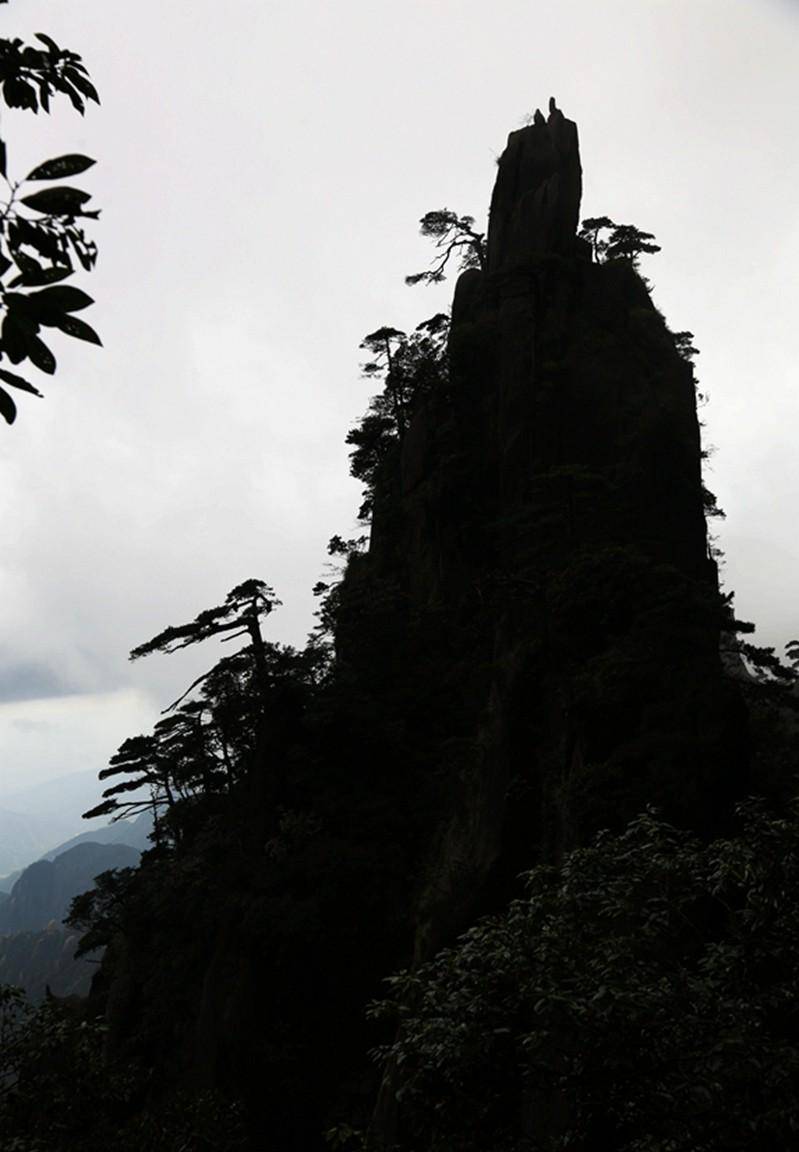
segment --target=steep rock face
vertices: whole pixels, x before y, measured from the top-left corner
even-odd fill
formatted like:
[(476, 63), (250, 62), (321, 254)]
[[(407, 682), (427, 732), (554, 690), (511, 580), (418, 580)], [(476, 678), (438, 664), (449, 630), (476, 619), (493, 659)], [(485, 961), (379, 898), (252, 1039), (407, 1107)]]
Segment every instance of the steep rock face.
[(500, 164), (489, 226), (487, 271), (465, 271), (456, 286), (450, 343), (451, 377), (448, 395), (433, 397), (408, 430), (396, 475), (377, 494), (369, 555), (350, 566), (349, 593), (374, 585), (391, 586), (404, 621), (403, 638), (385, 649), (385, 665), (447, 668), (459, 706), (446, 745), (429, 747), (430, 771), (448, 774), (450, 789), (419, 906), (415, 956), (424, 960), (475, 914), (509, 892), (514, 875), (541, 859), (553, 860), (603, 826), (619, 825), (652, 802), (675, 820), (705, 832), (716, 830), (745, 785), (745, 721), (733, 689), (721, 678), (717, 573), (707, 550), (693, 375), (630, 262), (593, 264), (587, 246), (576, 237), (581, 180), (576, 126), (552, 106), (549, 117), (511, 134)]
[(499, 170), (491, 201), (487, 259), (488, 273), (496, 274), (544, 252), (570, 254), (573, 250), (578, 223), (582, 186), (582, 177), (576, 123), (566, 119), (551, 99), (548, 120), (537, 111), (533, 124), (510, 134), (506, 148), (499, 162)]
[[(720, 615), (716, 566), (708, 556), (693, 375), (632, 264), (619, 261), (597, 265), (577, 235), (581, 182), (577, 128), (550, 103), (550, 115), (509, 136), (492, 198), (486, 269), (463, 272), (453, 301), (448, 394), (434, 396), (408, 429), (396, 475), (377, 495), (369, 555), (352, 566), (351, 585), (392, 587), (405, 621), (405, 641), (386, 651), (386, 660), (448, 669), (458, 703), (447, 743), (429, 746), (430, 771), (445, 778), (439, 831), (431, 847), (416, 913), (415, 960), (425, 961), (482, 912), (496, 908), (513, 893), (516, 875), (539, 861), (555, 861), (600, 828), (618, 826), (649, 804), (657, 804), (669, 818), (708, 834), (719, 830), (746, 786), (746, 718), (735, 689), (723, 677), (719, 654)], [(388, 1067), (372, 1127), (376, 1145), (391, 1146), (397, 1134), (400, 1069)]]
[(7, 936), (0, 936), (0, 983), (21, 987), (32, 1001), (37, 1002), (43, 1000), (48, 987), (56, 996), (87, 995), (99, 959), (95, 953), (75, 960), (75, 953), (81, 934), (51, 924), (48, 928), (37, 931), (17, 932)]

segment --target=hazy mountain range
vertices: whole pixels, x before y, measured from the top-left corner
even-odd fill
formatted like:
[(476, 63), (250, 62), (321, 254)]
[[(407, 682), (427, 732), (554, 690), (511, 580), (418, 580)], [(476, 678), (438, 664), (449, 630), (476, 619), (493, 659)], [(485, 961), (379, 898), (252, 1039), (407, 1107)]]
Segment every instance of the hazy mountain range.
[(125, 845), (136, 849), (141, 853), (152, 846), (148, 838), (153, 825), (150, 813), (144, 812), (134, 819), (124, 820), (98, 827), (93, 827), (74, 836), (47, 852), (42, 854), (41, 859), (51, 861), (79, 844), (90, 843), (109, 845)]
[[(33, 1000), (41, 999), (47, 986), (56, 994), (87, 993), (98, 956), (89, 956), (77, 960), (73, 956), (81, 933), (64, 927), (62, 922), (74, 897), (92, 887), (96, 876), (111, 868), (133, 867), (138, 863), (141, 852), (150, 846), (147, 838), (152, 825), (150, 813), (144, 813), (135, 820), (123, 821), (83, 831), (37, 855), (37, 859), (0, 881), (6, 890), (0, 890), (0, 983), (21, 986)], [(23, 833), (17, 841), (23, 851), (33, 851), (36, 840), (32, 832), (38, 833), (51, 826), (47, 821), (21, 816), (19, 820), (8, 820), (2, 827)]]
[(47, 986), (57, 995), (86, 994), (99, 958), (96, 954), (75, 959), (75, 951), (82, 933), (64, 926), (63, 920), (74, 897), (92, 887), (96, 876), (109, 869), (137, 866), (140, 855), (139, 849), (119, 843), (105, 844), (85, 841), (68, 848), (51, 859), (41, 859), (24, 869), (9, 894), (4, 893), (0, 906), (0, 984), (12, 984), (22, 988), (33, 1001), (41, 999)]
[(66, 915), (73, 897), (92, 888), (96, 875), (113, 868), (135, 867), (138, 863), (141, 852), (137, 849), (123, 844), (106, 844), (82, 842), (51, 859), (38, 860), (24, 870), (0, 908), (0, 935), (43, 928), (51, 922), (60, 923)]
[[(118, 842), (130, 843), (130, 833), (109, 835), (100, 831), (108, 828), (107, 817), (85, 822), (80, 816), (99, 801), (103, 785), (98, 780), (96, 771), (88, 771), (61, 777), (5, 793), (0, 786), (0, 890), (9, 891), (17, 874), (29, 864), (46, 855), (50, 856), (73, 842), (89, 839), (107, 843)], [(146, 834), (137, 836), (142, 848), (146, 847)], [(120, 824), (111, 826), (116, 829), (124, 826)]]

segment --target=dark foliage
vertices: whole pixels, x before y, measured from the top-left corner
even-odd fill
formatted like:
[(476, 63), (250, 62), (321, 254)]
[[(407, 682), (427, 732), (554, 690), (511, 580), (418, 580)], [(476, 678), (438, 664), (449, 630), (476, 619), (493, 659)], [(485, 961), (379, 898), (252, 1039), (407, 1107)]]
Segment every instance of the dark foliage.
[(647, 812), (618, 836), (600, 835), (590, 847), (569, 854), (560, 867), (541, 867), (526, 875), (527, 896), (496, 916), (481, 922), (427, 965), (390, 978), (391, 999), (371, 1009), (378, 1016), (390, 1010), (402, 1022), (398, 1038), (378, 1053), (383, 1061), (400, 1061), (408, 1071), (403, 1086), (406, 1128), (400, 1148), (560, 1151), (608, 1146), (623, 1152), (793, 1148), (799, 1131), (799, 1019), (796, 1012), (799, 951), (799, 906), (795, 897), (799, 856), (799, 807), (780, 817), (752, 800), (740, 808), (740, 835), (705, 845)]
[[(605, 216), (596, 218), (589, 218), (582, 221), (579, 237), (590, 244), (594, 259), (599, 263), (616, 260), (627, 261), (637, 268), (639, 257), (643, 254), (653, 254), (661, 251), (660, 246), (654, 243), (655, 235), (640, 230), (634, 225), (618, 225)], [(690, 344), (692, 333), (683, 332), (675, 335), (680, 353), (687, 356), (697, 354)], [(607, 238), (601, 235), (607, 231)]]
[[(42, 182), (47, 184), (80, 175), (95, 163), (80, 153), (63, 155), (38, 164), (26, 177), (14, 180), (9, 174), (6, 141), (0, 138), (0, 175), (8, 187), (7, 198), (0, 208), (0, 310), (3, 324), (0, 333), (0, 358), (16, 365), (28, 360), (33, 367), (50, 376), (56, 371), (56, 359), (40, 332), (49, 328), (90, 343), (101, 344), (99, 336), (86, 322), (73, 315), (93, 303), (91, 297), (78, 288), (62, 283), (79, 267), (86, 271), (93, 269), (97, 255), (96, 244), (85, 236), (82, 220), (97, 219), (100, 213), (87, 207), (91, 194), (65, 183), (37, 189)], [(60, 48), (48, 35), (37, 34), (38, 45), (26, 45), (19, 39), (0, 39), (0, 95), (7, 108), (49, 112), (52, 98), (62, 94), (82, 116), (88, 101), (100, 102), (79, 54)], [(38, 388), (25, 378), (2, 367), (0, 371), (0, 413), (9, 424), (16, 418), (16, 405), (8, 388), (40, 396)]]
[(422, 323), (409, 335), (392, 328), (381, 328), (364, 339), (361, 347), (372, 353), (373, 359), (363, 365), (364, 376), (383, 378), (383, 391), (371, 399), (367, 412), (357, 427), (348, 432), (346, 442), (354, 447), (350, 455), (350, 473), (364, 484), (364, 496), (358, 517), (368, 521), (373, 511), (375, 485), (404, 436), (410, 421), (422, 403), (436, 392), (446, 394), (448, 375), (446, 347), (450, 320), (446, 314), (437, 314)]
[(413, 285), (420, 283), (439, 283), (445, 279), (444, 271), (451, 257), (457, 258), (459, 269), (476, 268), (485, 268), (486, 259), (485, 248), (485, 234), (476, 232), (474, 228), (474, 218), (468, 215), (460, 216), (445, 208), (428, 212), (420, 219), (420, 231), (423, 236), (433, 239), (440, 253), (430, 269), (406, 277), (406, 284)]
[(325, 656), (322, 648), (309, 648), (305, 653), (263, 640), (261, 623), (280, 603), (270, 586), (253, 578), (232, 589), (221, 606), (202, 611), (189, 625), (171, 626), (132, 651), (131, 660), (156, 652), (169, 652), (216, 637), (226, 641), (248, 637), (248, 645), (220, 662), (192, 683), (180, 699), (170, 706), (151, 734), (126, 739), (99, 778), (123, 777), (103, 791), (103, 801), (84, 815), (89, 818), (110, 814), (115, 821), (150, 808), (154, 821), (153, 839), (157, 848), (176, 847), (188, 829), (226, 805), (235, 787), (251, 774), (253, 761), (267, 738), (266, 727), (290, 697), (308, 689), (320, 675)]
[(0, 988), (0, 1141), (5, 1152), (106, 1152), (111, 1147), (126, 1152), (242, 1152), (247, 1148), (239, 1105), (214, 1091), (176, 1090), (156, 1112), (142, 1112), (141, 1103), (152, 1090), (151, 1077), (144, 1068), (118, 1062), (110, 1066), (104, 1055), (108, 1032), (99, 1018), (87, 1011), (86, 1002), (75, 996), (61, 998), (50, 995), (35, 1009), (14, 989)]
[[(416, 733), (399, 700), (394, 718), (371, 709), (368, 691), (331, 676), (329, 649), (317, 639), (303, 652), (261, 640), (262, 662), (257, 666), (252, 643), (220, 661), (158, 722), (152, 734), (127, 740), (100, 778), (115, 780), (98, 809), (119, 817), (146, 805), (155, 815), (153, 846), (139, 869), (114, 870), (99, 876), (95, 888), (74, 901), (69, 924), (83, 934), (78, 954), (107, 949), (90, 1003), (105, 1007), (109, 1031), (104, 1048), (121, 1077), (133, 1076), (135, 1092), (121, 1101), (125, 1140), (149, 1125), (169, 1124), (173, 1098), (196, 1060), (225, 1098), (236, 1097), (246, 1105), (250, 1147), (260, 1149), (267, 1139), (296, 1138), (298, 1123), (308, 1148), (320, 1137), (341, 1062), (357, 1068), (369, 1046), (369, 1027), (362, 1018), (365, 988), (376, 994), (380, 979), (408, 939), (408, 881), (418, 867), (419, 847), (435, 801), (417, 758), (424, 733)], [(233, 632), (271, 610), (278, 601), (262, 582), (251, 581), (233, 590), (222, 607), (200, 614), (194, 624), (168, 629), (135, 651), (142, 654)], [(221, 996), (233, 967), (235, 975), (235, 1036), (222, 1034), (203, 998)], [(127, 1000), (117, 978), (132, 956), (144, 984), (134, 1003)], [(94, 1124), (87, 1120), (87, 1148), (109, 1130), (103, 1111)], [(331, 557), (346, 556), (363, 542), (331, 540)], [(368, 595), (361, 605), (377, 627), (381, 610)], [(188, 1063), (192, 1035), (212, 1029)], [(278, 1012), (262, 989), (283, 988)], [(385, 637), (376, 626), (368, 641), (385, 647)], [(392, 749), (383, 747), (387, 730), (392, 732)]]
[(234, 639), (247, 633), (253, 645), (257, 647), (262, 644), (260, 620), (268, 615), (280, 604), (270, 587), (261, 580), (249, 579), (228, 592), (223, 605), (202, 611), (190, 624), (169, 627), (150, 640), (132, 650), (129, 659), (134, 660), (158, 651), (169, 653), (194, 644), (214, 636), (222, 636), (226, 639)]

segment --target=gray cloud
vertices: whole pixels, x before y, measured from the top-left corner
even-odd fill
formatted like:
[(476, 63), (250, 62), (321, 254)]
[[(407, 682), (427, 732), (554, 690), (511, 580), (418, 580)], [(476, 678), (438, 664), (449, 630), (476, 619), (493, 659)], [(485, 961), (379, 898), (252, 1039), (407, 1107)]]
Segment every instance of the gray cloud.
[(74, 690), (64, 683), (55, 671), (46, 665), (28, 661), (7, 664), (0, 651), (0, 702), (20, 701), (50, 697), (58, 697), (70, 694)]

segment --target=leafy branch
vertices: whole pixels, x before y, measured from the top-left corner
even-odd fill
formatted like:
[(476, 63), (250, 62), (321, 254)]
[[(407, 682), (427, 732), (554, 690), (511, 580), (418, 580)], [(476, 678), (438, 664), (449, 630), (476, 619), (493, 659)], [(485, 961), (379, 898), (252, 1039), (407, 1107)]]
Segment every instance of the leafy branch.
[(370, 352), (373, 358), (361, 367), (365, 377), (383, 379), (383, 391), (371, 399), (368, 409), (358, 426), (350, 430), (345, 442), (353, 447), (350, 457), (352, 476), (364, 482), (366, 491), (358, 516), (363, 521), (371, 516), (377, 475), (394, 447), (402, 441), (411, 418), (422, 400), (447, 382), (447, 342), (450, 318), (444, 313), (439, 313), (422, 323), (410, 334), (388, 327), (381, 328), (365, 337), (360, 347)]
[(170, 626), (150, 640), (132, 650), (130, 654), (131, 661), (158, 651), (170, 653), (218, 635), (224, 640), (231, 640), (249, 634), (253, 649), (256, 666), (260, 670), (264, 653), (264, 643), (260, 627), (261, 620), (282, 603), (276, 597), (272, 588), (260, 580), (250, 579), (237, 586), (229, 592), (222, 605), (202, 611), (191, 623), (178, 626)]
[(441, 252), (430, 269), (405, 277), (406, 285), (414, 285), (421, 282), (430, 283), (439, 283), (445, 279), (444, 270), (451, 257), (459, 258), (459, 269), (475, 268), (486, 269), (485, 234), (474, 230), (474, 217), (466, 215), (460, 217), (448, 208), (427, 212), (420, 220), (420, 234), (435, 240), (435, 247)]
[[(73, 315), (94, 302), (84, 291), (60, 284), (74, 273), (77, 264), (87, 272), (95, 266), (97, 245), (87, 238), (81, 221), (100, 217), (98, 211), (87, 208), (91, 194), (67, 184), (30, 189), (28, 185), (65, 180), (84, 172), (95, 163), (91, 158), (73, 152), (39, 163), (24, 179), (12, 180), (8, 173), (6, 141), (0, 137), (0, 174), (7, 187), (6, 199), (0, 202), (0, 357), (17, 366), (26, 360), (49, 376), (56, 371), (56, 357), (40, 335), (42, 328), (53, 328), (77, 339), (99, 345), (101, 339), (89, 324)], [(43, 47), (27, 45), (19, 39), (0, 39), (0, 97), (8, 108), (49, 113), (53, 96), (64, 95), (82, 116), (88, 100), (99, 104), (99, 97), (78, 54), (59, 47), (50, 37), (40, 33), (35, 36)], [(0, 413), (9, 424), (16, 419), (16, 405), (9, 388), (41, 397), (39, 389), (26, 378), (0, 368)]]

